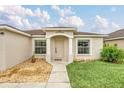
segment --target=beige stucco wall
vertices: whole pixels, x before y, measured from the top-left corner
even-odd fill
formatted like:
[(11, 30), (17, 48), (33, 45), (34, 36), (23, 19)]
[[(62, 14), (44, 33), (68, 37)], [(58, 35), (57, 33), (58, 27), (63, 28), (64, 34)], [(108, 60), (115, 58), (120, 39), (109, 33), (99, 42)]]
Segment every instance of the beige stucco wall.
[[(50, 46), (54, 46), (51, 44), (55, 44), (51, 42), (54, 42), (53, 38), (58, 36), (55, 34), (61, 33), (65, 34), (71, 37), (73, 37), (73, 58), (74, 60), (77, 59), (81, 60), (80, 59), (82, 60), (89, 59), (94, 60), (95, 59), (99, 59), (100, 57), (100, 52), (103, 47), (103, 38), (101, 37), (80, 37), (76, 36), (76, 37), (73, 36), (73, 32), (69, 31), (68, 32), (66, 31), (61, 32), (54, 31), (50, 31), (46, 32), (46, 38), (50, 36), (54, 35), (56, 36), (50, 37), (50, 41), (51, 45)], [(84, 39), (82, 38), (86, 39), (86, 38), (91, 40), (91, 48), (92, 52), (91, 50), (91, 55), (78, 55), (76, 52), (76, 39), (79, 38)], [(51, 53), (50, 51), (51, 55), (51, 59), (53, 59), (54, 53), (53, 54), (54, 50), (53, 52), (54, 49), (51, 47)], [(67, 58), (66, 58), (67, 60), (69, 56), (68, 52), (69, 54), (69, 49), (68, 47), (66, 54), (65, 54)], [(39, 57), (45, 58), (46, 55), (39, 55)], [(68, 44), (69, 42), (67, 37), (66, 41), (67, 40), (65, 43)], [(66, 36), (59, 36), (64, 38)]]
[(124, 39), (119, 39), (121, 40), (117, 40), (105, 41), (105, 44), (113, 45), (117, 44), (118, 47), (124, 49)]
[(46, 59), (46, 54), (35, 54), (35, 57), (38, 58)]
[(61, 32), (57, 31), (47, 31), (46, 33), (46, 37), (48, 37), (52, 35), (61, 34), (65, 34), (66, 35), (74, 37), (73, 36), (73, 31), (65, 31), (67, 30)]
[[(0, 45), (1, 43), (0, 48), (0, 70), (7, 69), (5, 68), (11, 67), (17, 64), (22, 62), (30, 57), (31, 57), (32, 54), (34, 50), (34, 46), (32, 46), (34, 42), (32, 41), (37, 38), (32, 38), (19, 34), (16, 33), (11, 31), (4, 30), (5, 34), (2, 36), (0, 36)], [(100, 56), (100, 52), (103, 46), (103, 38), (96, 38), (88, 37), (86, 38), (90, 38), (92, 42), (91, 46), (92, 54), (90, 55), (78, 55), (76, 52), (76, 39), (78, 38), (82, 38), (82, 39), (85, 37), (74, 37), (73, 35), (73, 31), (65, 31), (61, 32), (55, 31), (49, 31), (47, 32), (46, 33), (46, 37), (44, 38), (39, 38), (42, 39), (46, 39), (50, 37), (50, 40), (53, 36), (54, 38), (54, 35), (58, 34), (58, 35), (62, 33), (61, 37), (62, 37), (63, 40), (66, 36), (66, 38), (64, 42), (64, 47), (68, 48), (67, 49), (64, 55), (66, 56), (66, 59), (68, 59), (69, 53), (68, 49), (69, 50), (67, 43), (68, 45), (69, 43), (68, 39), (71, 38), (73, 38), (73, 54), (74, 60), (77, 59), (85, 59), (83, 60), (88, 59), (98, 59)], [(38, 57), (46, 58), (46, 55), (35, 55)], [(120, 46), (123, 47), (124, 47), (122, 41), (119, 41)], [(52, 41), (51, 39), (50, 41)]]
[(5, 39), (4, 43), (5, 49), (5, 66), (6, 68), (11, 67), (17, 64), (22, 62), (30, 57), (31, 57), (32, 53), (32, 45), (31, 38), (26, 36), (22, 35), (9, 31), (4, 31), (5, 35), (4, 33)]
[[(3, 69), (5, 69), (4, 63), (5, 61), (5, 45), (4, 47), (5, 43), (4, 45), (5, 41), (4, 43), (5, 37), (5, 36), (0, 34), (0, 71)], [(1, 32), (1, 31), (0, 30), (0, 32)]]
[[(78, 55), (76, 52), (76, 39), (78, 38), (74, 38), (73, 43), (73, 50), (74, 56), (74, 60), (90, 60), (99, 59), (100, 57), (100, 52), (103, 46), (103, 38), (86, 38), (91, 40), (91, 54), (89, 55)], [(83, 39), (83, 37), (80, 38)], [(84, 39), (86, 39), (85, 37)]]

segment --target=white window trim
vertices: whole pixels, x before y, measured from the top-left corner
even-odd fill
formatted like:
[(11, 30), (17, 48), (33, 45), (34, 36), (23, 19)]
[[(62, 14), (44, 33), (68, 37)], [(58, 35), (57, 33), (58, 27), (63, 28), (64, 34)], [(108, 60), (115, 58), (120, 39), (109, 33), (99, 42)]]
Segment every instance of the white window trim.
[[(32, 56), (34, 54), (35, 50), (35, 40), (46, 40), (46, 38), (32, 38)], [(36, 54), (35, 55), (40, 56), (44, 55), (43, 56), (47, 54)], [(46, 46), (47, 48), (47, 45)]]
[[(92, 53), (92, 38), (76, 38), (76, 55), (83, 55), (81, 56), (85, 55), (83, 56), (88, 55), (86, 56), (90, 55), (91, 57)], [(87, 54), (78, 54), (78, 40), (89, 40), (90, 42), (90, 51), (89, 52), (91, 53)]]

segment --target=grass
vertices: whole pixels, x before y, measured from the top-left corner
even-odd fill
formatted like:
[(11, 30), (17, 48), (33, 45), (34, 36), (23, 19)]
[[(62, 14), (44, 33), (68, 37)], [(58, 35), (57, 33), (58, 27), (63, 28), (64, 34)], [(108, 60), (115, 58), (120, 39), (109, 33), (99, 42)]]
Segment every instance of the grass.
[(103, 62), (99, 61), (94, 61), (96, 62), (83, 63), (83, 62), (77, 63), (79, 62), (75, 63), (72, 63), (68, 65), (67, 66), (67, 70), (69, 77), (71, 85), (71, 87), (76, 88), (124, 88), (124, 64), (116, 64)]

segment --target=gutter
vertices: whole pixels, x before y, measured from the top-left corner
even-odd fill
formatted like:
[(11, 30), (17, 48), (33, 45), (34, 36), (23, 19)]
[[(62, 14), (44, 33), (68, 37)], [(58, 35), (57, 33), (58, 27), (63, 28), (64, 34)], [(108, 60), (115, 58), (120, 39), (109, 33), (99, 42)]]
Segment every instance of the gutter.
[(124, 39), (124, 37), (118, 37), (116, 38), (104, 39), (104, 41), (108, 41), (115, 40)]
[(107, 37), (109, 35), (73, 35), (76, 37)]
[(34, 38), (43, 38), (47, 35), (31, 35), (33, 39)]

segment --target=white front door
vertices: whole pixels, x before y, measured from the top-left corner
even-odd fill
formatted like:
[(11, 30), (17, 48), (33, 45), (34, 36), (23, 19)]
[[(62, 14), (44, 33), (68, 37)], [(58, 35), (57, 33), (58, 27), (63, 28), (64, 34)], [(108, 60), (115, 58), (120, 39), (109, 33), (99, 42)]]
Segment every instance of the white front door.
[(55, 50), (54, 48), (55, 56), (55, 60), (62, 61), (64, 58), (64, 39), (60, 37), (56, 37), (55, 40)]
[(54, 36), (56, 37), (52, 37), (51, 40), (51, 55), (52, 61), (65, 61), (63, 62), (68, 61), (68, 38), (63, 36)]

